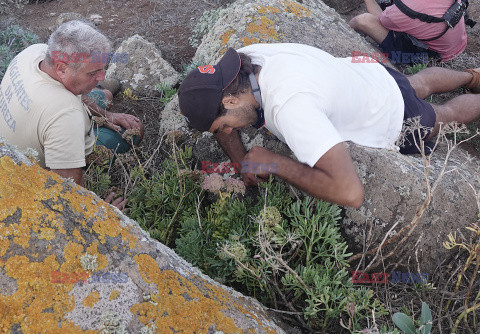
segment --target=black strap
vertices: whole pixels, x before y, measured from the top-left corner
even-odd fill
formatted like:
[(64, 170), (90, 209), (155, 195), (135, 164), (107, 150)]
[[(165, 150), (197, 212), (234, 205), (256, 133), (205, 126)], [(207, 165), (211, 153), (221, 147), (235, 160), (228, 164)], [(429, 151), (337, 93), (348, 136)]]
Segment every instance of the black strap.
[(405, 5), (401, 0), (393, 0), (393, 4), (396, 5), (399, 10), (406, 15), (413, 19), (418, 19), (423, 22), (430, 23), (440, 23), (445, 21), (441, 18), (435, 17), (427, 14), (418, 12), (413, 10)]
[[(442, 18), (435, 17), (424, 13), (417, 12), (408, 7), (400, 0), (393, 0), (393, 4), (397, 6), (400, 11), (409, 17), (413, 19), (418, 19), (423, 22), (429, 23), (447, 23), (442, 16)], [(444, 35), (449, 29), (449, 25), (447, 24), (444, 31), (438, 35), (432, 38), (426, 39), (422, 39), (416, 38), (420, 41), (425, 42), (432, 41), (438, 39)], [(466, 2), (468, 8), (468, 0), (461, 0)]]

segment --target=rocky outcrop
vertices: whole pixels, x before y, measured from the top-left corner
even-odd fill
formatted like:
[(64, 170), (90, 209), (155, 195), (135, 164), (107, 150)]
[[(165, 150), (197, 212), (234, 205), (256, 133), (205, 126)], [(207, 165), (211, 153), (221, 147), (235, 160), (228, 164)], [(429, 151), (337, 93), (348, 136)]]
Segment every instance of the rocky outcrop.
[[(477, 221), (479, 210), (473, 189), (480, 190), (479, 174), (480, 161), (459, 148), (455, 149), (446, 162), (447, 147), (444, 143), (431, 155), (431, 162), (427, 171), (424, 159), (420, 155), (404, 156), (396, 152), (383, 149), (373, 149), (350, 144), (350, 152), (365, 187), (366, 200), (359, 210), (348, 208), (345, 213), (345, 217), (342, 224), (349, 239), (349, 244), (355, 253), (372, 249), (394, 236), (414, 220), (428, 199), (430, 187), (443, 175), (431, 196), (431, 200), (410, 236), (404, 243), (399, 242), (411, 231), (408, 230), (400, 237), (382, 249), (381, 254), (385, 256), (394, 250), (393, 256), (383, 263), (387, 269), (397, 265), (407, 267), (413, 271), (422, 271), (432, 276), (437, 265), (447, 259), (449, 251), (443, 247), (443, 242), (448, 241), (448, 234), (456, 232), (466, 233), (465, 227)], [(383, 256), (378, 256), (379, 262)], [(426, 176), (428, 173), (428, 186)]]
[(211, 280), (180, 258), (170, 249), (152, 239), (138, 225), (92, 193), (75, 184), (41, 168), (4, 143), (0, 147), (0, 250), (0, 328), (6, 333), (48, 333), (52, 332), (77, 333), (94, 331), (105, 333), (283, 333), (259, 303)]
[(116, 78), (120, 80), (124, 88), (129, 88), (141, 94), (151, 95), (155, 92), (158, 92), (157, 85), (162, 83), (168, 86), (173, 86), (177, 84), (179, 79), (179, 75), (168, 62), (163, 59), (161, 52), (156, 46), (138, 35), (135, 35), (122, 42), (119, 48), (115, 52), (106, 74), (106, 78)]
[[(353, 49), (365, 52), (375, 52), (374, 48), (366, 43), (333, 9), (318, 1), (306, 1), (302, 3), (286, 0), (261, 0), (254, 3), (240, 0), (220, 12), (218, 20), (205, 36), (196, 53), (195, 60), (201, 63), (214, 63), (228, 47), (238, 48), (251, 43), (294, 42), (312, 45), (323, 49), (336, 56), (348, 57)], [(362, 207), (357, 210), (349, 208), (345, 210), (343, 224), (351, 248), (355, 253), (374, 248), (398, 233), (413, 220), (427, 198), (427, 186), (423, 164), (424, 160), (419, 156), (403, 156), (397, 152), (368, 148), (350, 144), (349, 149), (365, 187), (366, 198)], [(464, 151), (457, 149), (446, 164), (448, 170), (456, 170), (446, 174), (434, 192), (427, 208), (409, 238), (403, 243), (401, 237), (385, 246), (381, 253), (385, 255), (394, 250), (393, 255), (383, 264), (387, 266), (400, 265), (432, 274), (437, 264), (446, 258), (447, 252), (442, 245), (449, 233), (462, 229), (477, 220), (478, 208), (472, 188), (480, 189), (477, 177), (479, 161), (468, 156)], [(291, 155), (287, 148), (265, 131), (247, 131), (241, 136), (246, 146), (260, 145), (283, 154)], [(204, 134), (196, 140), (195, 155), (201, 160), (226, 159), (212, 135)], [(446, 147), (441, 145), (442, 149), (432, 155), (429, 176), (430, 183), (437, 178), (444, 164)], [(167, 114), (170, 118), (163, 131), (184, 126), (184, 122), (179, 114), (178, 103), (171, 105)]]
[(58, 17), (56, 21), (56, 26), (55, 28), (63, 24), (64, 23), (74, 20), (79, 20), (81, 21), (86, 20), (85, 17), (78, 13), (74, 12), (64, 12), (66, 13), (61, 13)]
[(194, 62), (205, 63), (212, 63), (221, 56), (228, 47), (238, 48), (255, 43), (269, 43), (288, 42), (308, 44), (322, 49), (336, 56), (343, 57), (351, 56), (352, 51), (371, 52), (377, 51), (347, 25), (337, 12), (320, 1), (312, 0), (306, 0), (301, 3), (294, 0), (264, 0), (253, 2), (246, 0), (240, 0), (220, 11), (218, 20), (204, 37), (194, 57)]

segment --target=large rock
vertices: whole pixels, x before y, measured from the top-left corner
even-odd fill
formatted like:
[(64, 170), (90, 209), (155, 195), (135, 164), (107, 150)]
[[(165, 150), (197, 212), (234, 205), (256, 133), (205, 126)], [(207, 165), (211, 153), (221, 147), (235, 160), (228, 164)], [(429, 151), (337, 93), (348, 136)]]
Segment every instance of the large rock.
[(139, 226), (89, 191), (31, 163), (22, 154), (1, 142), (0, 147), (0, 247), (0, 328), (7, 333), (79, 333), (83, 332), (126, 333), (283, 333), (258, 302), (217, 283), (204, 275), (180, 258), (170, 249), (152, 239)]
[(120, 80), (124, 88), (129, 88), (141, 94), (150, 95), (157, 91), (156, 85), (162, 83), (168, 86), (173, 86), (177, 84), (179, 79), (179, 75), (169, 63), (162, 58), (161, 51), (153, 44), (138, 35), (134, 35), (121, 43), (120, 47), (114, 52), (114, 58), (109, 66), (106, 75), (107, 78), (116, 78)]
[[(455, 149), (446, 162), (447, 145), (442, 143), (432, 155), (428, 170), (425, 167), (425, 161), (420, 155), (404, 156), (397, 152), (380, 149), (375, 149), (349, 144), (350, 152), (365, 188), (366, 197), (363, 206), (359, 210), (347, 208), (343, 224), (350, 245), (355, 252), (372, 249), (394, 236), (403, 228), (411, 223), (422, 210), (423, 204), (429, 202), (411, 235), (404, 243), (400, 242), (411, 230), (405, 232), (393, 242), (383, 248), (375, 263), (381, 264), (383, 256), (393, 252), (392, 256), (382, 263), (387, 269), (399, 265), (415, 271), (420, 270), (432, 276), (437, 265), (448, 258), (448, 251), (442, 245), (444, 241), (448, 241), (448, 234), (458, 231), (466, 233), (465, 227), (477, 221), (479, 210), (473, 189), (480, 190), (479, 175), (480, 161), (459, 148)], [(442, 174), (438, 185), (428, 202), (429, 190)], [(444, 167), (447, 172), (443, 174)], [(426, 176), (428, 173), (428, 185)], [(367, 257), (370, 261), (373, 257)]]
[(219, 18), (203, 39), (195, 54), (194, 61), (201, 63), (212, 63), (221, 56), (228, 47), (238, 48), (255, 43), (268, 43), (289, 42), (306, 44), (318, 47), (336, 56), (343, 57), (351, 56), (352, 51), (371, 52), (378, 52), (347, 25), (337, 12), (320, 1), (314, 0), (307, 0), (302, 3), (292, 0), (262, 0), (253, 2), (246, 0), (239, 0), (220, 12)]
[[(296, 42), (315, 46), (341, 57), (349, 56), (351, 51), (375, 52), (374, 48), (350, 28), (340, 16), (320, 1), (306, 1), (302, 4), (287, 0), (261, 0), (254, 3), (244, 0), (240, 0), (220, 12), (220, 17), (204, 38), (195, 55), (195, 60), (201, 63), (214, 63), (229, 46), (236, 48), (255, 42)], [(366, 200), (360, 209), (345, 209), (343, 225), (349, 244), (355, 252), (374, 248), (400, 231), (412, 221), (425, 201), (427, 194), (422, 158), (418, 156), (403, 156), (399, 153), (386, 150), (368, 148), (350, 144), (349, 148), (360, 176), (365, 186)], [(463, 151), (457, 149), (447, 163), (447, 170), (455, 168), (455, 172), (447, 173), (437, 188), (427, 208), (409, 238), (403, 243), (401, 237), (385, 246), (379, 254), (386, 255), (394, 250), (393, 255), (382, 265), (389, 266), (400, 265), (432, 274), (437, 264), (446, 258), (447, 251), (442, 245), (449, 233), (460, 230), (477, 220), (478, 209), (474, 194), (466, 179), (478, 190), (480, 185), (477, 180), (479, 161), (471, 158)], [(204, 135), (197, 140), (197, 147), (193, 150), (199, 160), (225, 159), (212, 136)], [(291, 154), (282, 144), (272, 145), (277, 141), (267, 136), (265, 131), (241, 135), (247, 148), (258, 144), (283, 154)], [(439, 174), (444, 163), (446, 145), (432, 156), (429, 180), (434, 180)], [(172, 104), (168, 112), (169, 120), (163, 131), (186, 126), (178, 112), (178, 104)], [(381, 262), (382, 256), (377, 256), (377, 264)]]

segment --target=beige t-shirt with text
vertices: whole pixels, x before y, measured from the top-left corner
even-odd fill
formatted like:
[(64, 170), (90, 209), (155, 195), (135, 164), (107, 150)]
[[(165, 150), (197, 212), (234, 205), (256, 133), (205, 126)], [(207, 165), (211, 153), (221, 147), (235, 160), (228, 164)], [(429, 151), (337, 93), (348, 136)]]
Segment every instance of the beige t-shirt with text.
[(39, 69), (39, 64), (45, 57), (47, 45), (43, 44), (36, 44), (27, 48), (15, 57), (10, 64), (0, 85), (0, 137), (4, 138), (11, 144), (15, 145), (22, 150), (33, 147), (38, 153), (39, 165), (53, 169), (64, 169), (77, 168), (85, 166), (85, 155), (92, 152), (95, 137), (93, 132), (91, 116), (79, 97), (69, 91), (60, 83)]

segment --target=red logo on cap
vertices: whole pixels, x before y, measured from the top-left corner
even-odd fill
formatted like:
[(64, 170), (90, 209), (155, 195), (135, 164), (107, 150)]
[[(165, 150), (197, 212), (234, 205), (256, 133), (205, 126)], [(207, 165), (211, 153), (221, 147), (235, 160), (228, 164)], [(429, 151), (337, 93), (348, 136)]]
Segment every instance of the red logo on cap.
[(213, 65), (208, 65), (204, 66), (199, 66), (198, 68), (201, 73), (206, 74), (214, 74), (215, 72), (215, 67), (214, 69)]

